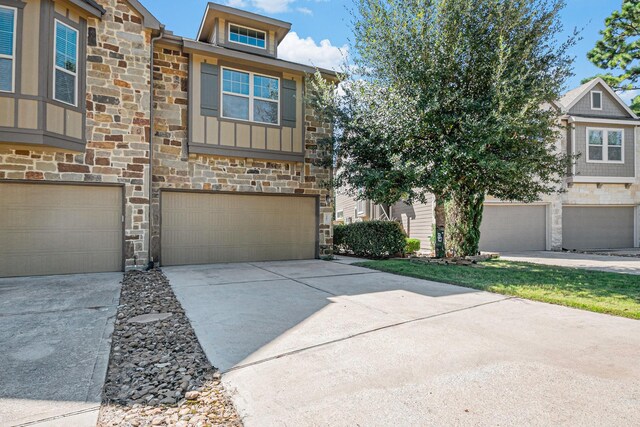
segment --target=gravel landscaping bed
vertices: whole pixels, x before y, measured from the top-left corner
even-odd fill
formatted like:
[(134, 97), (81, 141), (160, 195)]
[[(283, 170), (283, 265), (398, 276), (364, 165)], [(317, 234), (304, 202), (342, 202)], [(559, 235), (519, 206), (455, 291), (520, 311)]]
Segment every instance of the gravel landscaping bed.
[(220, 375), (209, 363), (181, 306), (170, 287), (167, 279), (159, 269), (148, 272), (132, 271), (125, 273), (112, 342), (111, 353), (98, 426), (208, 426), (212, 425), (237, 426), (243, 425), (220, 382)]

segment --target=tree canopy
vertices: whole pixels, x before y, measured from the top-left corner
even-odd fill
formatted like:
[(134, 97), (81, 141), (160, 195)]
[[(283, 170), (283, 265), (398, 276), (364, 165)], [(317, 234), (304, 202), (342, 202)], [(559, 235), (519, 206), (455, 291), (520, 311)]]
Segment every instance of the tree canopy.
[(335, 141), (339, 163), (335, 184), (357, 191), (359, 196), (380, 203), (423, 200), (430, 192), (442, 200), (453, 200), (455, 204), (451, 242), (462, 254), (477, 252), (483, 200), (487, 194), (501, 199), (529, 202), (557, 190), (567, 170), (567, 158), (558, 149), (558, 111), (551, 102), (559, 97), (572, 63), (566, 52), (573, 40), (557, 44), (556, 38), (560, 30), (558, 14), (564, 3), (553, 0), (358, 0), (354, 16), (355, 47), (359, 74), (343, 82), (344, 94), (331, 98), (318, 82), (312, 91), (319, 107), (332, 116), (338, 130)]
[[(639, 89), (638, 84), (640, 77), (640, 0), (623, 0), (621, 10), (615, 10), (605, 21), (605, 29), (600, 31), (601, 39), (597, 41), (595, 47), (587, 53), (587, 58), (595, 65), (608, 72), (598, 75), (617, 91), (626, 91)], [(631, 107), (635, 112), (640, 113), (640, 95), (633, 100)], [(588, 78), (583, 80), (583, 84), (592, 79)]]

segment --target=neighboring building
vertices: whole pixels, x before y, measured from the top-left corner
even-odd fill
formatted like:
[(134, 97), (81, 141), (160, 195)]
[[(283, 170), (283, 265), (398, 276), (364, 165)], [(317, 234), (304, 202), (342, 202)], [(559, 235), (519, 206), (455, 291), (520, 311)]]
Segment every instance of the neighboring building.
[[(639, 247), (638, 229), (640, 194), (637, 159), (638, 153), (637, 130), (640, 120), (602, 79), (597, 78), (567, 93), (555, 105), (562, 112), (561, 123), (564, 130), (558, 148), (570, 154), (580, 154), (564, 184), (565, 192), (544, 197), (540, 202), (529, 204), (508, 203), (493, 199), (486, 200), (481, 231), (481, 250), (502, 251), (620, 248)], [(391, 218), (402, 221), (406, 231), (414, 238), (413, 229), (428, 230), (426, 239), (430, 238), (433, 220), (432, 202), (429, 206), (417, 205), (407, 215), (406, 210), (391, 208)], [(344, 215), (345, 221), (369, 218), (356, 213), (355, 200), (339, 195), (336, 200), (337, 216)], [(380, 218), (374, 214), (371, 218)], [(362, 205), (369, 205), (365, 200)]]
[[(110, 271), (146, 265), (150, 258), (162, 265), (237, 261), (314, 258), (331, 252), (332, 199), (323, 184), (332, 172), (320, 165), (316, 141), (330, 132), (330, 124), (321, 123), (303, 101), (305, 76), (316, 69), (277, 59), (277, 47), (291, 27), (288, 23), (212, 3), (208, 5), (195, 41), (171, 34), (137, 0), (0, 0), (0, 267), (0, 276)], [(330, 79), (335, 75), (322, 71)]]

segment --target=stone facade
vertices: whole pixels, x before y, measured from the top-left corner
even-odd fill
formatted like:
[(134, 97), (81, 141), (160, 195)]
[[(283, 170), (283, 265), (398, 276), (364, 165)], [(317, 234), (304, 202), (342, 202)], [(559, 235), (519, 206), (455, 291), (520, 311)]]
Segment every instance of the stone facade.
[(81, 153), (62, 152), (52, 148), (36, 148), (26, 145), (0, 145), (0, 179), (90, 183), (109, 183), (123, 185), (125, 198), (124, 253), (126, 269), (147, 265), (150, 241), (154, 260), (158, 261), (160, 238), (160, 221), (159, 198), (161, 188), (171, 188), (234, 192), (298, 194), (320, 196), (320, 255), (330, 255), (332, 246), (332, 193), (323, 185), (331, 177), (331, 170), (320, 166), (317, 140), (329, 133), (330, 124), (317, 123), (312, 111), (306, 112), (305, 163), (245, 158), (228, 158), (188, 154), (188, 98), (189, 58), (179, 47), (157, 44), (154, 54), (154, 167), (152, 180), (153, 192), (150, 228), (149, 223), (149, 188), (150, 88), (149, 58), (152, 34), (143, 24), (143, 19), (123, 0), (98, 0), (107, 11), (101, 20), (89, 18), (86, 75), (86, 141), (86, 150)]
[(35, 149), (28, 146), (0, 146), (0, 179), (105, 183), (118, 183), (123, 185), (126, 201), (125, 230), (125, 250), (126, 266), (145, 265), (147, 261), (147, 238), (148, 222), (147, 218), (148, 200), (145, 182), (148, 166), (148, 149), (149, 107), (149, 72), (150, 32), (144, 28), (141, 17), (123, 0), (101, 0), (100, 3), (107, 11), (102, 20), (88, 18), (88, 28), (86, 100), (87, 104), (86, 127), (86, 149), (84, 153), (59, 152), (52, 149)]
[(312, 195), (320, 197), (320, 256), (330, 255), (332, 246), (332, 206), (331, 193), (325, 185), (331, 177), (331, 170), (320, 165), (322, 154), (316, 142), (327, 135), (331, 124), (318, 122), (312, 110), (307, 109), (305, 120), (305, 163), (245, 158), (231, 158), (188, 153), (188, 56), (175, 47), (158, 45), (154, 52), (154, 144), (153, 188), (152, 251), (154, 259), (158, 259), (160, 252), (160, 191), (166, 188), (228, 192), (269, 193)]

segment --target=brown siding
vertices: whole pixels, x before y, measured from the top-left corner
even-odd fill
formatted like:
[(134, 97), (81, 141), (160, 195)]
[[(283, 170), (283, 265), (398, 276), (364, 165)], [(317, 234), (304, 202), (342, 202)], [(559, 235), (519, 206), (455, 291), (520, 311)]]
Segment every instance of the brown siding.
[(597, 110), (591, 109), (591, 93), (587, 92), (568, 112), (570, 114), (597, 117), (606, 117), (629, 118), (631, 117), (613, 96), (611, 96), (605, 88), (601, 84), (597, 84), (591, 91), (602, 91), (602, 110)]
[(418, 238), (421, 242), (421, 250), (427, 250), (430, 246), (430, 242), (433, 224), (433, 214), (432, 203), (416, 203), (412, 205), (408, 205), (402, 202), (399, 202), (392, 206), (392, 218), (400, 220), (406, 233), (412, 238)]
[[(579, 123), (575, 129), (575, 145), (576, 153), (581, 154), (576, 161), (576, 175), (581, 176), (596, 176), (619, 177), (633, 177), (635, 172), (635, 154), (634, 127), (605, 124), (585, 124)], [(624, 134), (624, 164), (614, 163), (599, 163), (587, 162), (587, 128), (622, 129)]]

